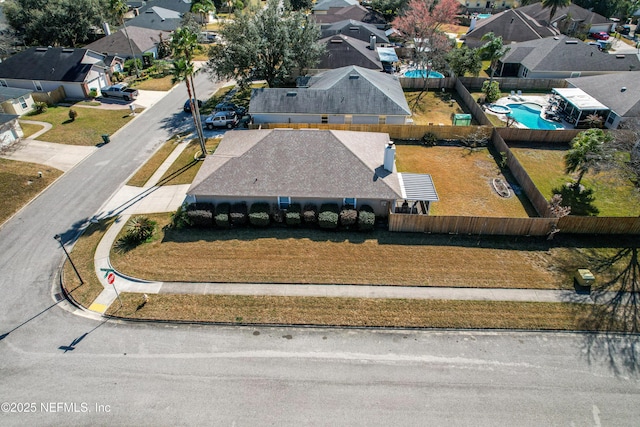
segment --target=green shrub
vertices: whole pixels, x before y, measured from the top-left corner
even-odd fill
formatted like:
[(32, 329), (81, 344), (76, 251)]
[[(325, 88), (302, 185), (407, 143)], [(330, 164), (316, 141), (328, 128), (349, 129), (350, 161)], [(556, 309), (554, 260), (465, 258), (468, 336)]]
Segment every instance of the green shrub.
[(229, 214), (230, 210), (230, 203), (221, 203), (216, 206), (215, 213), (216, 213), (215, 218), (215, 226), (222, 228), (229, 228), (230, 226)]
[(307, 204), (304, 206), (303, 213), (303, 220), (305, 224), (309, 225), (316, 224), (318, 220), (318, 213), (317, 215), (318, 210), (316, 205), (314, 204)]
[(270, 223), (269, 208), (269, 204), (264, 202), (256, 202), (251, 205), (249, 212), (249, 223), (254, 226), (259, 227), (267, 227)]
[(367, 205), (363, 205), (358, 213), (358, 226), (359, 230), (364, 231), (369, 231), (374, 229), (375, 223), (375, 215), (373, 209)]
[(339, 215), (339, 206), (335, 203), (327, 203), (321, 205), (319, 212), (318, 219), (318, 223), (321, 228), (328, 229), (336, 229), (338, 225)]
[(488, 81), (484, 81), (481, 91), (485, 94), (486, 102), (490, 103), (494, 102), (501, 97), (501, 94), (498, 81), (494, 81), (490, 83)]
[(176, 211), (176, 212), (171, 215), (171, 227), (179, 229), (192, 225), (189, 218), (187, 214), (188, 206), (185, 202)]
[(247, 224), (247, 204), (244, 202), (237, 202), (232, 205), (230, 211), (230, 221), (232, 226), (243, 226)]
[(94, 97), (95, 99), (98, 95), (97, 89), (93, 88), (91, 89), (90, 90), (88, 96), (93, 99)]
[(285, 216), (285, 221), (288, 226), (296, 226), (300, 225), (302, 221), (301, 214), (301, 207), (299, 203), (294, 203), (290, 205), (290, 206)]
[(77, 111), (73, 109), (70, 109), (68, 113), (69, 119), (72, 121), (74, 121), (78, 115)]
[(284, 211), (278, 207), (280, 206), (276, 203), (272, 205), (271, 214), (272, 218), (275, 223), (283, 223), (285, 218)]
[(40, 114), (46, 112), (48, 108), (48, 104), (45, 102), (40, 101), (34, 103), (34, 113), (36, 114)]
[(127, 238), (130, 242), (135, 243), (140, 243), (145, 241), (152, 236), (156, 226), (156, 222), (151, 220), (147, 217), (141, 216), (136, 216), (131, 218), (128, 222), (126, 226), (126, 232)]
[(213, 227), (213, 214), (211, 210), (187, 210), (187, 216), (192, 226), (197, 227)]
[(345, 227), (353, 226), (356, 222), (358, 217), (358, 213), (353, 207), (349, 206), (344, 206), (340, 212), (339, 216), (340, 224)]

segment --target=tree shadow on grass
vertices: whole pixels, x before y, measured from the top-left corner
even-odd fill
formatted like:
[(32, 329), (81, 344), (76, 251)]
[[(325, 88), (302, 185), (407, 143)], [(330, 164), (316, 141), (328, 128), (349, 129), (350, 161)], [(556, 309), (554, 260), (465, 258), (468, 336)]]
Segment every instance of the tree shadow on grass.
[(571, 215), (582, 216), (597, 216), (599, 210), (593, 203), (595, 199), (592, 189), (582, 189), (573, 185), (567, 185), (555, 188), (552, 190), (552, 194), (560, 194), (562, 197), (562, 205), (567, 206), (571, 208)]

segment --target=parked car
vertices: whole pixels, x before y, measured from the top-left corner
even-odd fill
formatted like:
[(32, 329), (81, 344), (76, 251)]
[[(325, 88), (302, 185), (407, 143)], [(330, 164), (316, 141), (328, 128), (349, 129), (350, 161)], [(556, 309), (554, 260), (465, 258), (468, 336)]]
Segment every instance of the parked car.
[(623, 25), (621, 26), (616, 26), (616, 32), (617, 32), (622, 35), (629, 35), (631, 31), (631, 27), (628, 25)]
[(135, 100), (138, 95), (138, 90), (129, 87), (124, 83), (120, 83), (114, 85), (101, 88), (102, 97), (106, 98), (111, 97), (116, 97), (121, 98), (127, 101)]
[(208, 129), (221, 128), (226, 127), (227, 129), (231, 129), (237, 126), (240, 120), (238, 116), (232, 111), (220, 111), (206, 117), (204, 122), (204, 126)]
[(595, 39), (596, 40), (608, 40), (610, 36), (609, 35), (607, 32), (595, 32), (590, 34), (591, 38)]
[[(189, 113), (191, 113), (191, 100), (187, 99), (189, 100), (186, 100), (183, 107), (183, 111)], [(201, 100), (197, 100), (198, 109), (199, 107), (200, 109), (203, 105), (203, 103)]]
[(215, 112), (220, 112), (231, 111), (235, 113), (240, 117), (244, 116), (246, 113), (246, 108), (242, 107), (230, 102), (224, 102), (216, 105), (214, 109)]

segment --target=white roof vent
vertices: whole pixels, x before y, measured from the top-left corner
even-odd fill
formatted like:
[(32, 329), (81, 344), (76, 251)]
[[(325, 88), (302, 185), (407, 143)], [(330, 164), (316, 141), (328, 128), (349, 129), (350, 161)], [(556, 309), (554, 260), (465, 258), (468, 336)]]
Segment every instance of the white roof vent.
[(578, 44), (578, 41), (576, 40), (567, 40), (566, 39), (565, 44)]
[(621, 90), (621, 92), (625, 92), (627, 89), (627, 87), (622, 87)]
[(287, 92), (286, 96), (289, 97), (293, 97), (297, 96), (297, 92), (289, 91), (291, 92)]

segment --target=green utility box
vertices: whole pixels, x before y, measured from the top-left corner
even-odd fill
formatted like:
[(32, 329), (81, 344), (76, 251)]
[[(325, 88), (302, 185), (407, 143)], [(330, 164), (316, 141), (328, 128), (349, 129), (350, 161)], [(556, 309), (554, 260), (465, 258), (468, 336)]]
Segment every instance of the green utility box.
[(470, 126), (472, 118), (471, 114), (456, 114), (454, 115), (453, 124), (455, 126)]
[(595, 276), (587, 269), (578, 269), (575, 274), (574, 277), (577, 284), (583, 287), (589, 288), (595, 284)]
[(103, 134), (102, 137), (104, 144), (106, 144), (110, 142), (110, 135), (108, 134)]

